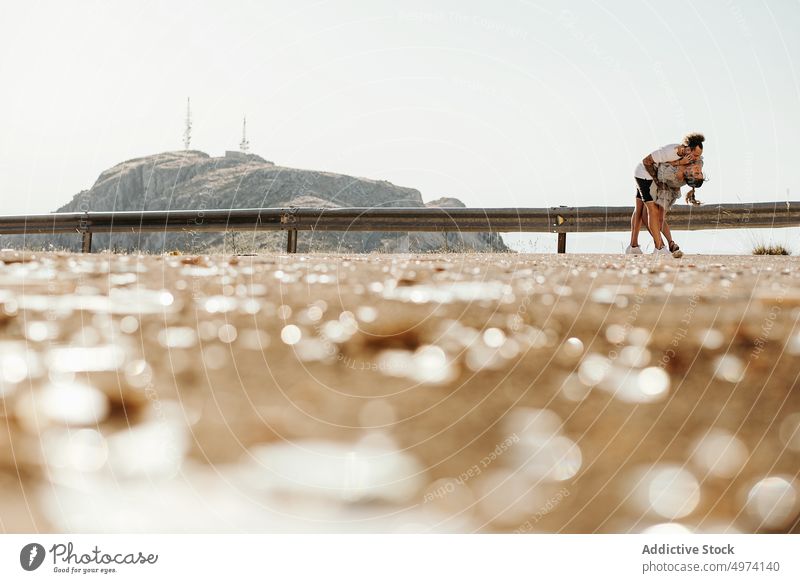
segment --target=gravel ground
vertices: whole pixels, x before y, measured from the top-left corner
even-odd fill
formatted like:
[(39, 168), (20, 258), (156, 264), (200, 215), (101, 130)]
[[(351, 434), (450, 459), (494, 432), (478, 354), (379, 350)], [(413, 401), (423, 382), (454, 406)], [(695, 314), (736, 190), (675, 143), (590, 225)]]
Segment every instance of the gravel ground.
[(368, 255), (154, 256), (3, 253), (0, 259), (0, 528), (7, 532), (635, 532), (647, 531), (746, 532), (797, 532), (800, 513), (800, 329), (800, 270), (796, 258), (688, 256), (680, 260), (604, 255)]

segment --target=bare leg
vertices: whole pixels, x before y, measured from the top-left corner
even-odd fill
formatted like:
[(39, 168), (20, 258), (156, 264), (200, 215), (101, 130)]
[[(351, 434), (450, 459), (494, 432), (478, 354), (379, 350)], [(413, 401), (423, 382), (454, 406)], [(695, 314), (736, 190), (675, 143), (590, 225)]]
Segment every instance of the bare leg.
[(631, 240), (630, 244), (633, 248), (638, 246), (638, 239), (641, 225), (644, 224), (644, 204), (642, 200), (637, 197), (635, 200), (635, 207), (631, 219)]
[(668, 245), (672, 245), (673, 241), (670, 228), (668, 222), (666, 218), (666, 212), (664, 212), (664, 217), (662, 221), (662, 227), (661, 231), (664, 235), (666, 239)]
[(664, 244), (661, 235), (661, 226), (663, 219), (663, 209), (658, 204), (653, 201), (649, 201), (646, 203), (648, 214), (648, 219), (649, 229), (657, 249), (662, 248)]
[[(668, 223), (666, 216), (666, 211), (662, 211), (664, 216), (663, 216), (661, 232), (666, 240), (668, 246), (672, 245), (673, 241), (671, 234), (671, 230)], [(642, 214), (641, 219), (641, 225), (645, 227), (652, 236), (648, 222), (648, 217), (647, 208), (645, 207)]]
[(641, 225), (645, 227), (645, 228), (652, 237), (652, 234), (650, 231), (649, 222), (649, 216), (648, 211), (646, 206), (642, 202), (643, 206), (643, 211), (641, 221)]

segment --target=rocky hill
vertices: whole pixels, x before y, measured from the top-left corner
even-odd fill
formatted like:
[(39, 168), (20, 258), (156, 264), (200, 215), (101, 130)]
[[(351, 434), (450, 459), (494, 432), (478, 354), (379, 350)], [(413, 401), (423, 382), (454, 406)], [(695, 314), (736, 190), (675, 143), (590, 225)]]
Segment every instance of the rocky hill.
[[(238, 208), (303, 206), (332, 207), (381, 206), (385, 207), (464, 206), (458, 199), (442, 198), (425, 205), (418, 190), (394, 185), (388, 182), (324, 172), (280, 167), (254, 154), (227, 152), (223, 157), (212, 157), (200, 151), (176, 151), (130, 160), (104, 171), (90, 189), (79, 193), (56, 212)], [(452, 233), (447, 236), (435, 233), (367, 233), (299, 232), (298, 251), (424, 251), (451, 250), (508, 251), (500, 235), (488, 233)], [(251, 252), (284, 248), (286, 234), (278, 232), (239, 232), (235, 233), (127, 233), (95, 234), (94, 249), (159, 252), (175, 250), (186, 252)], [(56, 236), (2, 237), (2, 246), (49, 247), (75, 249), (79, 247), (78, 236)]]

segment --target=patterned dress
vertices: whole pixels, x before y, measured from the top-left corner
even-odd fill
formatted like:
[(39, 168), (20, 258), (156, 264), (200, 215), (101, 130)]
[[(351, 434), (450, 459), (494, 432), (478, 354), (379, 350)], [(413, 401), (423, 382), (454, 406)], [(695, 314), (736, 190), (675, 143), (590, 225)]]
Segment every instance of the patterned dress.
[(668, 211), (674, 203), (680, 198), (680, 187), (684, 185), (684, 181), (678, 179), (678, 170), (677, 166), (667, 163), (657, 164), (657, 173), (658, 179), (661, 184), (656, 190), (654, 201)]

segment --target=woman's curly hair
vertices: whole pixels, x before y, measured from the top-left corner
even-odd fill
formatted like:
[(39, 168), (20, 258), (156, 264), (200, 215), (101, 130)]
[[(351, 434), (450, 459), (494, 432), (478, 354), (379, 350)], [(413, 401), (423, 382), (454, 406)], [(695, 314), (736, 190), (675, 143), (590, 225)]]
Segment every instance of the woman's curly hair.
[(695, 190), (693, 187), (685, 196), (686, 203), (696, 206), (702, 205), (703, 203), (695, 198)]

